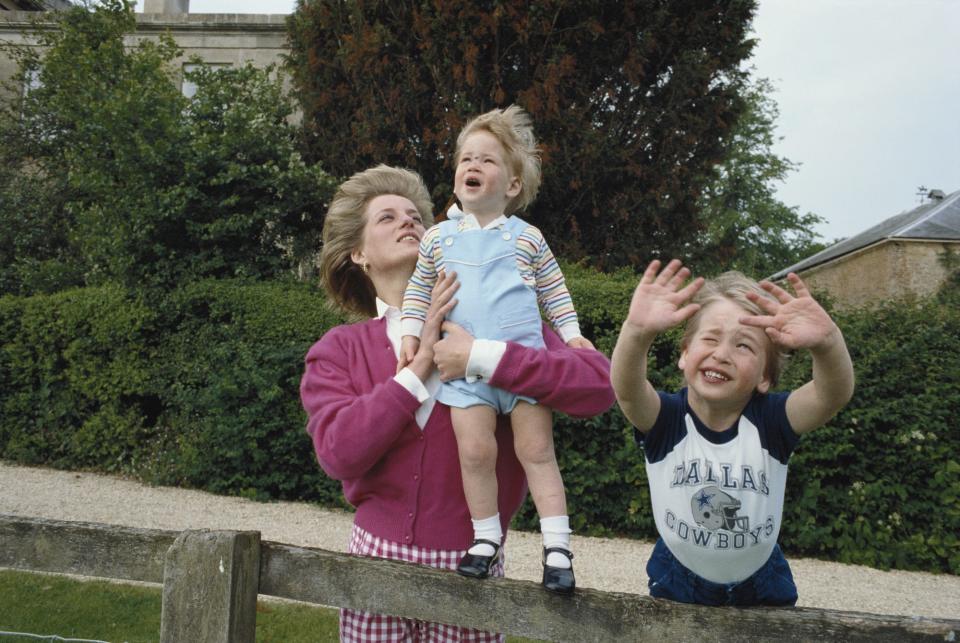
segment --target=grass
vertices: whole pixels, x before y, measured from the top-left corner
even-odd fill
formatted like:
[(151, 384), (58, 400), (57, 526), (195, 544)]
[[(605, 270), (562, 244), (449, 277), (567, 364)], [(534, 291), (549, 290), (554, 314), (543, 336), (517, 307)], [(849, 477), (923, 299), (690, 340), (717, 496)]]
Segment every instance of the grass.
[[(0, 631), (100, 640), (115, 643), (155, 643), (159, 638), (161, 611), (161, 589), (157, 587), (126, 585), (101, 581), (83, 581), (67, 577), (0, 570)], [(336, 610), (295, 604), (259, 601), (257, 609), (256, 641), (264, 643), (312, 643), (338, 640), (338, 619)], [(2, 643), (18, 643), (36, 638), (0, 636)]]
[[(67, 577), (6, 570), (0, 570), (0, 632), (15, 632), (39, 635), (98, 640), (113, 643), (155, 643), (159, 638), (161, 611), (161, 588), (152, 586), (129, 585), (100, 581), (88, 581)], [(263, 643), (314, 643), (338, 640), (338, 615), (335, 609), (270, 601), (258, 601), (256, 641)], [(17, 637), (0, 634), (0, 643), (18, 643), (37, 640), (32, 637)], [(508, 643), (522, 643), (528, 639), (508, 637)]]

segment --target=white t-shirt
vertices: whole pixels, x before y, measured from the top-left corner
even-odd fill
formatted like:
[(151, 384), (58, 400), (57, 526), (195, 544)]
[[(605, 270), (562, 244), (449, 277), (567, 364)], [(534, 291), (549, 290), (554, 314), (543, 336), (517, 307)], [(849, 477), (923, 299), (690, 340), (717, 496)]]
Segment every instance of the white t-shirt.
[(687, 392), (685, 388), (676, 394), (660, 393), (661, 409), (655, 424), (647, 434), (636, 434), (643, 443), (653, 512), (659, 534), (678, 561), (699, 576), (715, 583), (736, 583), (748, 578), (767, 561), (777, 541), (782, 518), (788, 459), (799, 439), (786, 417), (785, 403), (789, 393), (755, 395), (744, 410), (737, 424), (722, 432), (712, 431), (701, 423), (687, 404)]

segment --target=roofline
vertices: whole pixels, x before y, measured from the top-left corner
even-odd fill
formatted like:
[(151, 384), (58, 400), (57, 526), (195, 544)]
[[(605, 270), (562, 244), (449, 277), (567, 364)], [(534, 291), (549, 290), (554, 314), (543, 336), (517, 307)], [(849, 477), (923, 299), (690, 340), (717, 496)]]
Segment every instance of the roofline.
[(913, 210), (896, 215), (890, 218), (906, 215), (921, 208), (930, 208), (920, 218), (909, 222), (866, 245), (857, 247), (819, 262), (815, 260), (819, 255), (826, 254), (840, 245), (854, 240), (860, 236), (865, 235), (875, 228), (883, 226), (886, 220), (879, 223), (856, 235), (839, 241), (771, 275), (768, 279), (773, 280), (781, 279), (790, 272), (795, 272), (811, 270), (822, 265), (828, 265), (841, 258), (855, 254), (862, 250), (870, 248), (885, 240), (896, 240), (927, 241), (937, 243), (952, 243), (958, 240), (954, 238), (926, 238), (902, 236), (916, 226), (939, 214), (945, 208), (951, 205), (960, 198), (960, 190), (956, 190), (938, 202), (919, 206)]
[(913, 221), (892, 233), (888, 237), (895, 237), (905, 232), (915, 226), (925, 222), (934, 215), (939, 214), (940, 210), (960, 198), (960, 190), (958, 190), (942, 199), (932, 207), (928, 213), (921, 218)]
[(870, 244), (832, 258), (821, 263), (814, 264), (798, 270), (794, 270), (792, 266), (782, 270), (766, 278), (767, 281), (780, 281), (786, 278), (788, 273), (793, 272), (798, 274), (802, 272), (808, 272), (816, 269), (825, 268), (841, 261), (852, 258), (867, 251), (888, 243), (906, 242), (921, 243), (956, 244), (960, 244), (960, 240), (956, 239), (939, 239), (904, 237), (883, 237)]

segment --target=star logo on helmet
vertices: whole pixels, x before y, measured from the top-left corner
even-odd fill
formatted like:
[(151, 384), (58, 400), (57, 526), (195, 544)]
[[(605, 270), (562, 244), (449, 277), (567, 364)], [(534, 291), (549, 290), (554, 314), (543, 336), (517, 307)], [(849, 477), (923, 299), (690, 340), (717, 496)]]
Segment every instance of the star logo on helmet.
[(707, 494), (705, 490), (701, 490), (699, 494), (695, 498), (699, 505), (700, 510), (704, 507), (709, 505), (711, 500), (714, 496), (714, 494)]

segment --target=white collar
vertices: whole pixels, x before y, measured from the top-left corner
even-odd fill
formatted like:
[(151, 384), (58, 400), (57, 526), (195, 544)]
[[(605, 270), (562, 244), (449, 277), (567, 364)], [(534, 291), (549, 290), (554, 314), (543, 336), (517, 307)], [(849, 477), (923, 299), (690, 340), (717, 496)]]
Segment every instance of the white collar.
[[(481, 229), (481, 227), (475, 215), (463, 212), (457, 204), (453, 203), (448, 209), (446, 213), (448, 219), (453, 220), (463, 220), (463, 227), (466, 229)], [(482, 228), (483, 229), (493, 229), (506, 225), (508, 217), (504, 214), (502, 214)]]
[[(475, 215), (471, 214), (465, 214), (463, 220), (465, 229), (482, 229), (481, 227)], [(507, 223), (507, 216), (502, 214), (482, 228), (484, 230), (495, 229), (504, 225)]]
[(400, 316), (400, 310), (396, 307), (388, 304), (378, 297), (376, 297), (376, 305), (377, 313), (376, 318), (379, 319), (386, 316), (388, 319), (397, 318)]

